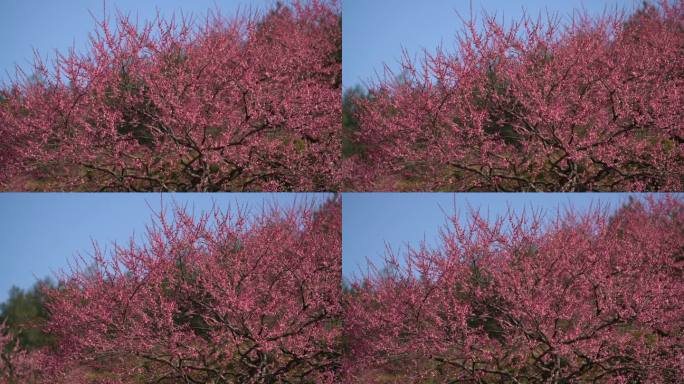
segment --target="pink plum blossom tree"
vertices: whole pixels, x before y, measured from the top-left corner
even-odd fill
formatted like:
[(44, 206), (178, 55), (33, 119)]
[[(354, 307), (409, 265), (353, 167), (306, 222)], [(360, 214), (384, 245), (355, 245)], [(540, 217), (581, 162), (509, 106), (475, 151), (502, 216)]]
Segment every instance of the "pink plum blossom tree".
[(113, 22), (102, 20), (86, 52), (59, 55), (52, 67), (37, 60), (33, 77), (21, 76), (0, 92), (0, 184), (5, 189), (68, 190), (153, 190), (158, 191), (279, 190), (337, 190), (341, 175), (338, 163), (341, 149), (341, 16), (337, 2), (324, 0), (294, 1), (288, 6), (279, 5), (263, 15), (244, 13), (228, 19), (215, 12), (202, 21), (188, 18), (161, 19), (140, 25), (122, 15)]
[(132, 239), (127, 247), (116, 245), (110, 254), (97, 248), (91, 257), (83, 256), (77, 259), (70, 271), (65, 271), (58, 286), (47, 290), (47, 305), (50, 315), (46, 330), (56, 341), (56, 346), (30, 355), (8, 345), (10, 337), (2, 330), (0, 340), (2, 383), (281, 383), (339, 383), (341, 348), (341, 210), (339, 198), (333, 198), (314, 209), (312, 204), (286, 209), (275, 207), (252, 219), (237, 211), (222, 211), (217, 208), (198, 217), (181, 208), (159, 214), (156, 223), (149, 227), (144, 241)]
[(359, 127), (353, 138), (364, 151), (363, 156), (354, 156), (358, 167), (352, 187), (358, 189), (529, 191), (678, 191), (684, 188), (683, 78), (684, 74), (684, 2), (661, 0), (655, 5), (647, 5), (629, 17), (619, 12), (608, 12), (596, 17), (577, 11), (569, 20), (553, 16), (534, 18), (527, 16), (503, 23), (494, 16), (485, 14), (482, 24), (471, 18), (457, 37), (453, 53), (441, 48), (418, 61), (405, 57), (398, 81), (392, 76), (370, 86), (368, 97), (359, 98), (355, 109)]
[(474, 213), (467, 224), (452, 217), (453, 226), (443, 232), (441, 246), (411, 249), (405, 259), (389, 255), (384, 273), (373, 273), (355, 282), (345, 300), (345, 330), (347, 345), (344, 362), (348, 382), (457, 383), (560, 383), (583, 382), (610, 383), (677, 383), (684, 375), (684, 203), (669, 197), (635, 202), (611, 216), (599, 208), (580, 215), (569, 211), (545, 222), (540, 215), (506, 216), (492, 222)]

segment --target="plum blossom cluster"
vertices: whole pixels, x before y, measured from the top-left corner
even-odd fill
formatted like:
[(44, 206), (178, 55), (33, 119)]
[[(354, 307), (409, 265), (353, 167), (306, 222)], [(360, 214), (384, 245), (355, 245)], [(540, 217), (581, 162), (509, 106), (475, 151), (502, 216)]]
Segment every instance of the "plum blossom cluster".
[[(109, 256), (97, 248), (92, 257), (81, 257), (63, 277), (58, 287), (47, 290), (50, 319), (45, 330), (58, 341), (54, 347), (29, 355), (17, 349), (4, 347), (0, 372), (12, 374), (15, 381), (3, 377), (1, 383), (226, 383), (339, 383), (341, 291), (341, 212), (339, 199), (331, 199), (314, 210), (309, 204), (288, 209), (274, 208), (251, 220), (239, 213), (229, 213), (216, 209), (198, 217), (180, 209), (160, 214), (155, 225), (151, 226), (143, 243), (132, 240), (128, 246), (116, 246)], [(39, 357), (48, 356), (42, 364), (30, 363)], [(3, 332), (0, 347), (10, 342)]]
[(356, 282), (345, 299), (345, 333), (349, 341), (344, 363), (348, 382), (379, 383), (389, 377), (397, 383), (549, 383), (589, 382), (612, 383), (676, 383), (684, 376), (684, 229), (684, 202), (670, 198), (645, 201), (635, 201), (612, 216), (599, 209), (580, 215), (569, 212), (551, 221), (544, 221), (540, 215), (508, 216), (491, 222), (474, 213), (467, 225), (453, 217), (453, 226), (443, 232), (441, 247), (434, 249), (425, 246), (411, 251), (405, 260), (389, 255), (386, 269)]
[(4, 189), (69, 190), (153, 190), (168, 191), (267, 190), (337, 190), (339, 178), (341, 99), (341, 15), (336, 1), (312, 0), (274, 7), (264, 14), (240, 14), (232, 18), (210, 13), (203, 22), (191, 18), (158, 19), (141, 25), (124, 16), (102, 21), (86, 52), (58, 55), (53, 66), (37, 61), (32, 76), (21, 75), (0, 93), (0, 184)]
[(441, 48), (417, 62), (405, 57), (401, 76), (371, 85), (368, 97), (359, 99), (355, 107), (359, 128), (354, 139), (366, 152), (356, 159), (359, 167), (354, 188), (369, 189), (528, 191), (601, 191), (605, 190), (676, 191), (684, 189), (684, 96), (682, 79), (684, 75), (684, 4), (680, 1), (660, 0), (657, 5), (647, 5), (628, 17), (619, 12), (593, 17), (581, 12), (566, 20), (553, 16), (535, 18), (525, 17), (504, 23), (487, 14), (482, 22), (464, 20), (465, 28), (457, 37), (454, 53)]

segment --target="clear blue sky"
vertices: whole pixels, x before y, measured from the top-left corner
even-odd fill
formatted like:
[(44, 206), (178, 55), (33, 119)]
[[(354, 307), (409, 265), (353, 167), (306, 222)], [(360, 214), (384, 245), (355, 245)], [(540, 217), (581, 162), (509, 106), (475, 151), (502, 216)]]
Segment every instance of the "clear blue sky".
[(381, 267), (387, 244), (393, 250), (400, 253), (406, 250), (406, 245), (417, 246), (424, 240), (430, 245), (438, 244), (440, 229), (445, 227), (447, 217), (457, 212), (462, 219), (468, 216), (469, 209), (473, 208), (492, 219), (507, 212), (509, 208), (518, 215), (524, 209), (528, 213), (532, 210), (541, 210), (547, 219), (553, 218), (558, 209), (571, 208), (577, 211), (586, 211), (589, 207), (608, 204), (610, 209), (618, 208), (631, 195), (626, 193), (417, 193), (344, 193), (343, 198), (343, 275), (348, 279), (361, 272), (365, 272), (366, 259)]
[(4, 301), (11, 286), (15, 285), (24, 288), (32, 286), (37, 279), (44, 278), (67, 266), (67, 262), (78, 253), (86, 255), (93, 249), (91, 239), (103, 246), (111, 245), (112, 241), (127, 242), (134, 233), (138, 238), (144, 234), (145, 225), (152, 223), (152, 217), (163, 205), (168, 206), (174, 202), (194, 208), (196, 212), (209, 210), (214, 203), (222, 209), (245, 207), (250, 215), (260, 213), (263, 207), (276, 202), (282, 208), (314, 200), (320, 203), (332, 194), (250, 193), (181, 194), (145, 194), (123, 193), (119, 194), (99, 193), (1, 193), (0, 198), (0, 297), (0, 302)]
[(218, 8), (224, 16), (233, 16), (237, 10), (264, 10), (274, 4), (276, 0), (105, 0), (70, 0), (64, 1), (48, 0), (5, 0), (0, 3), (0, 46), (3, 50), (0, 54), (0, 80), (7, 81), (7, 72), (13, 77), (15, 64), (29, 70), (34, 48), (44, 57), (49, 54), (52, 58), (55, 48), (62, 52), (74, 46), (80, 51), (87, 46), (89, 33), (93, 31), (96, 25), (93, 16), (100, 20), (103, 15), (103, 4), (106, 5), (107, 15), (114, 16), (117, 9), (125, 14), (137, 15), (140, 21), (153, 19), (158, 9), (162, 15), (169, 16), (174, 13), (179, 15), (181, 11), (186, 15), (191, 14), (203, 17), (210, 10)]
[[(467, 18), (470, 13), (470, 0), (343, 0), (343, 87), (348, 88), (375, 79), (376, 73), (383, 74), (383, 64), (387, 64), (394, 71), (398, 70), (403, 47), (413, 56), (425, 49), (432, 52), (442, 41), (444, 48), (452, 48), (454, 34), (463, 27), (455, 11)], [(641, 0), (566, 0), (560, 1), (538, 0), (472, 0), (472, 9), (476, 16), (481, 9), (509, 20), (520, 17), (523, 7), (529, 14), (536, 15), (541, 11), (549, 10), (562, 16), (571, 14), (573, 9), (584, 7), (588, 11), (593, 14), (601, 13), (606, 7), (616, 7), (630, 10), (641, 4)]]

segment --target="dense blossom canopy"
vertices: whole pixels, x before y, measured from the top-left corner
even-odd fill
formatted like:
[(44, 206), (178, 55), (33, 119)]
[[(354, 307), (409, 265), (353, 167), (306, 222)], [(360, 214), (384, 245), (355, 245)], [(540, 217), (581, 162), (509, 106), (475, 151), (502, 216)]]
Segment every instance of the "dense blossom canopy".
[[(50, 314), (47, 330), (56, 340), (56, 347), (32, 353), (12, 349), (9, 362), (17, 367), (3, 383), (264, 383), (339, 383), (341, 292), (341, 212), (339, 199), (332, 199), (314, 210), (307, 206), (288, 209), (272, 208), (253, 220), (238, 213), (218, 210), (196, 217), (183, 210), (160, 216), (157, 224), (149, 229), (144, 243), (132, 240), (128, 247), (117, 246), (109, 256), (97, 249), (92, 257), (84, 257), (64, 277), (57, 288), (48, 289), (48, 307)], [(10, 342), (0, 329), (0, 347)]]
[(338, 190), (339, 177), (341, 106), (341, 16), (336, 1), (314, 0), (274, 8), (261, 16), (244, 14), (229, 18), (211, 13), (204, 22), (186, 18), (166, 20), (161, 18), (140, 26), (122, 15), (113, 23), (103, 20), (86, 53), (71, 52), (58, 57), (53, 68), (38, 61), (33, 75), (20, 77), (0, 93), (0, 183), (5, 189), (76, 190), (184, 190), (205, 191), (228, 190)]
[(355, 174), (354, 189), (495, 190), (499, 191), (682, 190), (684, 182), (684, 2), (661, 0), (657, 6), (647, 5), (628, 18), (619, 13), (606, 13), (595, 18), (579, 11), (570, 19), (525, 17), (503, 24), (494, 17), (486, 15), (482, 24), (472, 19), (457, 39), (454, 53), (439, 49), (418, 62), (405, 58), (402, 76), (371, 85), (368, 97), (359, 99), (355, 109), (359, 126), (355, 140), (366, 152), (357, 158), (359, 169)]
[(569, 212), (545, 224), (540, 216), (504, 217), (492, 223), (475, 214), (466, 225), (453, 218), (453, 227), (443, 233), (442, 246), (436, 249), (424, 247), (410, 251), (405, 261), (391, 256), (387, 268), (355, 283), (346, 298), (345, 331), (348, 339), (345, 360), (348, 382), (457, 383), (561, 383), (584, 382), (619, 383), (679, 383), (684, 374), (684, 203), (671, 197), (646, 202), (634, 201), (610, 217), (602, 209), (579, 215)]

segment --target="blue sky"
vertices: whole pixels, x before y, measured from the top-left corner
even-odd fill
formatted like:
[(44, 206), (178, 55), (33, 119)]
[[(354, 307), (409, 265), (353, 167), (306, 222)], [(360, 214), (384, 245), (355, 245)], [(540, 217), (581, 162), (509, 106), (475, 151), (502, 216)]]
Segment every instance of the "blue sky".
[(167, 207), (175, 202), (193, 209), (197, 212), (209, 210), (215, 204), (222, 209), (244, 207), (252, 214), (259, 214), (263, 208), (276, 203), (283, 208), (313, 200), (322, 201), (332, 194), (254, 193), (170, 194), (123, 193), (119, 194), (101, 193), (1, 193), (0, 198), (0, 271), (0, 302), (4, 301), (11, 286), (15, 285), (24, 288), (32, 286), (37, 280), (48, 276), (66, 267), (69, 260), (79, 253), (86, 255), (93, 249), (91, 240), (103, 246), (110, 245), (113, 241), (126, 242), (134, 235), (138, 238), (144, 234), (146, 224), (152, 223), (153, 214), (159, 211), (163, 204)]
[(593, 14), (599, 14), (606, 8), (616, 7), (630, 10), (641, 4), (641, 0), (568, 0), (560, 1), (538, 0), (460, 0), (430, 0), (426, 1), (404, 0), (343, 0), (343, 87), (348, 88), (366, 81), (375, 79), (376, 73), (383, 74), (383, 64), (387, 64), (394, 71), (398, 70), (403, 47), (413, 56), (425, 49), (432, 52), (442, 41), (444, 48), (451, 48), (455, 33), (463, 27), (455, 11), (467, 18), (470, 13), (470, 3), (476, 16), (481, 9), (508, 20), (522, 16), (523, 6), (528, 14), (535, 15), (546, 10), (557, 12), (561, 16), (570, 15), (573, 9), (583, 8)]
[(0, 3), (0, 45), (2, 49), (0, 56), (0, 80), (5, 81), (13, 76), (15, 63), (28, 70), (34, 56), (33, 51), (34, 47), (44, 58), (48, 55), (53, 58), (55, 48), (62, 52), (73, 46), (80, 50), (87, 46), (89, 33), (93, 32), (96, 24), (93, 16), (98, 20), (102, 19), (104, 8), (111, 17), (117, 9), (126, 14), (137, 15), (140, 21), (153, 19), (158, 9), (163, 16), (182, 13), (204, 16), (208, 10), (218, 8), (224, 16), (233, 16), (238, 9), (245, 10), (251, 8), (255, 10), (264, 10), (274, 4), (275, 0), (145, 0), (70, 0), (66, 1), (24, 0), (7, 0)]
[(609, 205), (609, 209), (619, 208), (630, 196), (642, 196), (638, 194), (617, 193), (411, 193), (344, 193), (343, 198), (343, 274), (347, 279), (365, 271), (366, 259), (381, 265), (388, 244), (392, 250), (400, 252), (405, 251), (407, 245), (418, 246), (424, 239), (430, 246), (438, 244), (440, 229), (445, 227), (447, 217), (457, 212), (462, 220), (467, 217), (470, 207), (493, 220), (498, 216), (507, 213), (508, 209), (517, 214), (521, 213), (523, 209), (528, 213), (532, 210), (541, 211), (547, 219), (555, 217), (558, 207), (562, 211), (566, 208), (571, 208), (575, 211), (585, 211), (591, 207)]

